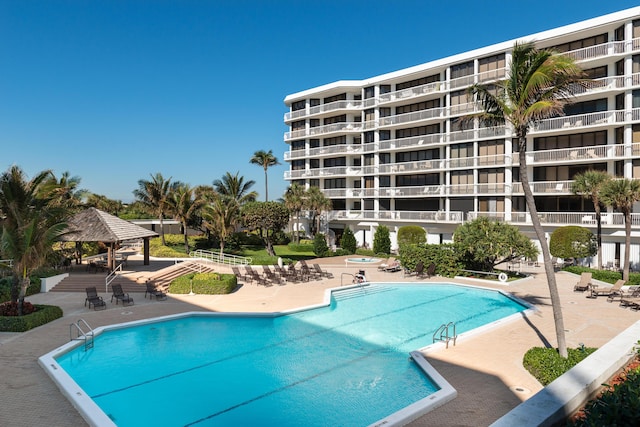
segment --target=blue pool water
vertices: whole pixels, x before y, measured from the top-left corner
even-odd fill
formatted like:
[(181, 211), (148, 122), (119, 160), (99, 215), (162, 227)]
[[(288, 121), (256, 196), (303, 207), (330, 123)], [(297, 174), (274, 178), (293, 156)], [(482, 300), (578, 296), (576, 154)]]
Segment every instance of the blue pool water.
[(408, 356), (408, 352), (431, 344), (434, 331), (443, 323), (456, 321), (458, 334), (527, 309), (515, 301), (497, 292), (450, 285), (372, 285), (364, 288), (334, 292), (330, 306), (277, 317), (222, 316), (212, 317), (196, 316), (105, 331), (96, 337), (95, 348), (85, 352), (82, 346), (56, 358), (58, 363), (118, 426), (234, 426), (251, 424), (265, 426), (367, 426), (435, 392), (438, 388)]

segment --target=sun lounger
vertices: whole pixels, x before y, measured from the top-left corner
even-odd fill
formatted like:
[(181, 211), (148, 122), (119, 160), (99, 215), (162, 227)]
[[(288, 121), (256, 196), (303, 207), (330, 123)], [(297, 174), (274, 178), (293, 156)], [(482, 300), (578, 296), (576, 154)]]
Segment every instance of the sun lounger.
[(612, 295), (621, 294), (621, 288), (626, 282), (621, 279), (616, 282), (612, 287), (608, 288), (603, 288), (595, 284), (591, 284), (589, 288), (590, 294), (586, 296), (589, 298), (596, 298), (599, 296), (605, 296), (609, 297)]
[(313, 264), (313, 267), (315, 272), (319, 277), (332, 278), (334, 277), (332, 273), (326, 270), (322, 270), (321, 266), (320, 265), (316, 263), (317, 264)]
[(116, 304), (118, 304), (118, 301), (122, 301), (123, 305), (125, 306), (134, 304), (134, 300), (129, 295), (129, 294), (124, 292), (120, 284), (113, 284), (112, 287), (113, 293), (111, 298), (111, 302), (113, 302), (113, 298), (116, 298)]
[(391, 264), (384, 268), (383, 271), (388, 272), (394, 272), (401, 271), (401, 265), (399, 261), (398, 260), (394, 260)]
[(96, 287), (87, 287), (86, 292), (87, 296), (85, 300), (85, 307), (88, 303), (89, 310), (93, 304), (94, 310), (98, 310), (98, 308), (102, 309), (106, 309), (106, 303), (103, 298), (98, 295)]
[(389, 268), (396, 263), (396, 258), (394, 257), (389, 257), (386, 261), (378, 266), (378, 270), (381, 271), (387, 271), (388, 267)]
[(167, 297), (165, 293), (157, 289), (154, 284), (150, 281), (146, 281), (146, 289), (144, 297), (146, 298), (148, 294), (150, 299), (154, 296), (156, 297), (156, 300), (166, 300)]
[(578, 291), (583, 292), (589, 289), (590, 285), (591, 285), (592, 273), (588, 272), (582, 272), (581, 275), (580, 279), (576, 285), (574, 287), (574, 291)]

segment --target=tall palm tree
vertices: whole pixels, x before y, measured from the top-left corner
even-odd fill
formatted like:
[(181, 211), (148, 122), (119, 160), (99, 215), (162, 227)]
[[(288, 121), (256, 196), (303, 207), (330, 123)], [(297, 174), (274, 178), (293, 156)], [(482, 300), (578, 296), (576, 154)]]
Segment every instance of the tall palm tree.
[[(299, 218), (305, 202), (305, 191), (304, 187), (294, 182), (286, 191), (284, 195), (284, 203), (287, 208), (292, 214), (295, 224), (299, 226)], [(299, 227), (291, 231), (294, 236), (294, 241), (299, 244)]]
[(265, 176), (265, 201), (268, 201), (268, 180), (267, 171), (269, 167), (281, 164), (273, 154), (271, 149), (267, 152), (263, 150), (260, 150), (255, 152), (253, 156), (250, 160), (250, 164), (255, 164), (263, 167)]
[(195, 192), (194, 189), (187, 184), (182, 184), (177, 187), (170, 195), (169, 201), (171, 213), (173, 214), (174, 218), (180, 222), (183, 231), (185, 250), (188, 255), (190, 251), (188, 240), (188, 226), (198, 210), (204, 205), (205, 201), (203, 198), (194, 197)]
[(304, 202), (304, 207), (310, 211), (311, 215), (311, 222), (313, 229), (314, 236), (319, 230), (321, 213), (332, 210), (332, 201), (326, 197), (318, 187), (312, 185), (306, 192)]
[(526, 202), (534, 229), (541, 246), (554, 316), (559, 353), (564, 359), (568, 356), (564, 331), (564, 325), (555, 275), (544, 231), (541, 225), (536, 206), (529, 182), (526, 153), (528, 132), (531, 125), (540, 120), (562, 115), (564, 106), (580, 88), (584, 73), (571, 58), (565, 55), (560, 55), (548, 50), (539, 50), (530, 42), (521, 43), (516, 42), (513, 49), (508, 76), (505, 80), (491, 85), (473, 85), (469, 92), (477, 97), (477, 101), (482, 105), (483, 111), (475, 116), (484, 124), (490, 126), (498, 126), (507, 123), (511, 125), (518, 142), (520, 166), (520, 177)]
[(0, 239), (0, 251), (3, 259), (12, 259), (13, 280), (11, 290), (11, 298), (13, 302), (18, 302), (19, 311), (22, 315), (22, 308), (27, 289), (30, 283), (30, 276), (33, 271), (46, 263), (48, 255), (54, 250), (52, 246), (55, 240), (65, 233), (66, 225), (63, 220), (65, 214), (64, 210), (52, 202), (51, 194), (45, 190), (47, 182), (51, 177), (51, 171), (42, 171), (29, 181), (18, 166), (12, 166), (0, 176), (0, 209), (2, 232)]
[(625, 254), (623, 268), (623, 280), (629, 281), (630, 259), (631, 227), (631, 214), (634, 202), (640, 201), (640, 181), (636, 180), (622, 179), (616, 179), (610, 180), (603, 185), (600, 196), (604, 204), (619, 210), (623, 213), (625, 225)]
[(235, 200), (241, 206), (249, 202), (255, 201), (257, 197), (257, 192), (249, 190), (256, 182), (252, 180), (244, 181), (244, 177), (240, 176), (238, 171), (235, 175), (233, 175), (227, 171), (224, 176), (219, 180), (213, 181), (213, 186), (216, 192), (221, 195)]
[(202, 216), (204, 221), (204, 225), (214, 234), (219, 238), (220, 244), (220, 253), (224, 254), (225, 243), (230, 235), (235, 232), (236, 228), (240, 221), (240, 207), (238, 203), (235, 199), (231, 199), (218, 195), (213, 198), (211, 203), (203, 207), (202, 212)]
[(170, 204), (169, 200), (171, 192), (181, 184), (177, 181), (172, 184), (171, 178), (165, 179), (160, 172), (150, 176), (152, 180), (138, 180), (139, 188), (133, 191), (134, 196), (140, 201), (154, 214), (158, 216), (160, 223), (160, 233), (162, 245), (166, 246), (164, 231), (164, 219), (170, 208)]
[(604, 184), (611, 179), (610, 175), (603, 171), (595, 170), (588, 170), (575, 176), (572, 190), (574, 194), (579, 195), (586, 199), (590, 199), (594, 206), (596, 219), (597, 233), (597, 248), (598, 252), (597, 259), (597, 268), (600, 269), (602, 265), (602, 240), (601, 217), (601, 207), (600, 192)]

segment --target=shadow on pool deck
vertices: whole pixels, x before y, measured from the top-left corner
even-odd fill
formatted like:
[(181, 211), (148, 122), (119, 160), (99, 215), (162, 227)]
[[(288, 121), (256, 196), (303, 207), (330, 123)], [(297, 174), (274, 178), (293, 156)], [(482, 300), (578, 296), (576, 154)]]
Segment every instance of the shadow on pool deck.
[[(83, 318), (94, 327), (189, 311), (249, 311), (264, 312), (279, 311), (321, 303), (326, 289), (339, 286), (342, 273), (355, 274), (360, 267), (346, 266), (343, 259), (337, 257), (317, 261), (334, 273), (334, 279), (267, 287), (245, 284), (235, 293), (227, 295), (171, 295), (166, 302), (144, 299), (141, 293), (135, 296), (135, 305), (126, 307), (108, 303), (106, 311), (89, 310), (83, 306), (84, 296), (78, 293), (56, 293), (40, 294), (29, 298), (31, 302), (60, 305), (65, 313), (63, 318), (25, 333), (0, 333), (0, 375), (4, 384), (0, 391), (0, 425), (15, 427), (42, 425), (54, 427), (82, 426), (87, 424), (37, 364), (37, 358), (69, 341), (69, 324)], [(538, 311), (476, 336), (467, 337), (448, 349), (429, 352), (426, 357), (459, 392), (456, 399), (411, 423), (415, 426), (479, 426), (488, 425), (541, 389), (540, 385), (522, 366), (522, 357), (529, 348), (555, 342), (554, 325), (543, 268), (532, 268), (533, 279), (507, 286), (495, 284), (485, 286), (504, 290), (537, 305)], [(606, 302), (605, 298), (589, 299), (582, 293), (573, 293), (576, 276), (558, 272), (557, 277), (564, 317), (567, 342), (570, 347), (577, 347), (581, 342), (588, 346), (599, 347), (639, 319), (639, 313)], [(371, 282), (466, 282), (435, 277), (430, 279), (403, 278), (401, 273), (378, 272), (376, 265), (364, 268)]]

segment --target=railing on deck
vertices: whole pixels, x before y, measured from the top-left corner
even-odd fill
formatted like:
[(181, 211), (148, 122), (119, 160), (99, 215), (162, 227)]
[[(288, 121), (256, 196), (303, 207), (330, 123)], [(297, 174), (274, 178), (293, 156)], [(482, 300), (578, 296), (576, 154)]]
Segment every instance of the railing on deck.
[(247, 265), (251, 264), (252, 260), (250, 257), (245, 257), (228, 254), (218, 251), (213, 251), (197, 250), (190, 253), (190, 257), (195, 258), (199, 258), (203, 259), (220, 264), (227, 265)]

